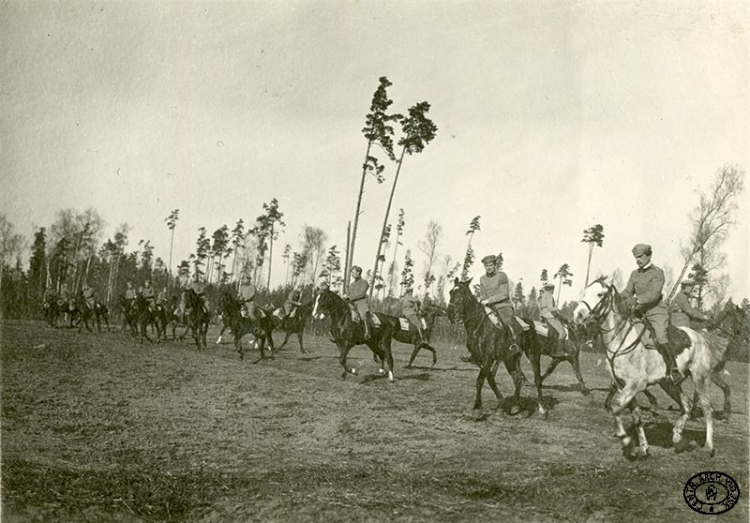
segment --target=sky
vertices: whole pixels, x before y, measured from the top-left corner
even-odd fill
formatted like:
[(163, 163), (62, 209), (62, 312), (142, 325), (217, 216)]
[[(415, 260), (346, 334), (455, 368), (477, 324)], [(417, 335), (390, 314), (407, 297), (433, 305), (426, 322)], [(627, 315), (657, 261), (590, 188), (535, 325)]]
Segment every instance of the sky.
[[(164, 220), (174, 208), (181, 210), (174, 243), (173, 267), (195, 250), (198, 229), (252, 222), (275, 197), (287, 223), (275, 246), (272, 285), (284, 282), (283, 245), (299, 250), (304, 225), (323, 228), (331, 244), (345, 251), (347, 223), (353, 220), (366, 144), (361, 132), (379, 77), (387, 76), (392, 110), (404, 113), (417, 102), (428, 101), (438, 135), (422, 152), (404, 159), (389, 222), (404, 208), (406, 224), (399, 259), (408, 248), (416, 258), (416, 277), (421, 279), (424, 257), (418, 247), (432, 219), (442, 226), (439, 256), (463, 260), (470, 220), (481, 215), (481, 229), (471, 241), (478, 257), (502, 251), (508, 276), (528, 289), (537, 285), (543, 268), (553, 274), (566, 262), (574, 275), (572, 287), (563, 289), (562, 300), (578, 299), (585, 276), (588, 249), (581, 241), (584, 229), (602, 223), (606, 239), (593, 255), (591, 274), (628, 273), (636, 267), (630, 251), (635, 243), (652, 244), (655, 264), (679, 274), (690, 229), (689, 214), (723, 165), (750, 166), (750, 72), (748, 7), (745, 2), (419, 1), (157, 2), (5, 2), (0, 5), (1, 78), (0, 209), (30, 241), (36, 228), (52, 224), (58, 210), (95, 208), (107, 222), (106, 237), (122, 222), (130, 225), (130, 250), (139, 239), (150, 240), (158, 257), (169, 258), (169, 233)], [(396, 166), (380, 153), (386, 182), (366, 181), (354, 263), (371, 269)], [(750, 295), (750, 187), (739, 198), (738, 221), (724, 247), (731, 284), (727, 294), (737, 300)], [(484, 271), (477, 260), (470, 274), (477, 279)]]

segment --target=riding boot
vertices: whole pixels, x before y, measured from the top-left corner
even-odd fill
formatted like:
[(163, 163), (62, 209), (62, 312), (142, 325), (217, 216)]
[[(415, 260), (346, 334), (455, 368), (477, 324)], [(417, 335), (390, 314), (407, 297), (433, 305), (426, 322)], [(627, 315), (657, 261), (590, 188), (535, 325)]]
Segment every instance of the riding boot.
[(667, 367), (667, 377), (669, 377), (675, 385), (680, 383), (685, 377), (678, 368), (675, 356), (670, 343), (664, 344), (657, 344), (657, 349), (664, 359)]
[(364, 330), (364, 339), (369, 341), (370, 337), (369, 315), (369, 313), (365, 313), (363, 320), (362, 318)]

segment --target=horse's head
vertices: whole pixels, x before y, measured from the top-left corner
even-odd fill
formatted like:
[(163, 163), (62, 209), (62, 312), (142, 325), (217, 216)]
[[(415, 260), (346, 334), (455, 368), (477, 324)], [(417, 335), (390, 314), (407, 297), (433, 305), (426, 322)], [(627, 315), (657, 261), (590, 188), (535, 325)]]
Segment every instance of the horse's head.
[(450, 321), (454, 322), (456, 318), (463, 314), (467, 305), (472, 302), (477, 302), (471, 291), (470, 286), (472, 279), (462, 282), (457, 277), (454, 281), (454, 286), (449, 292), (450, 297), (447, 309), (447, 315)]
[(582, 297), (577, 306), (573, 312), (573, 319), (575, 323), (580, 325), (593, 318), (598, 320), (598, 316), (607, 309), (609, 304), (608, 296), (615, 294), (614, 287), (607, 284), (604, 278), (599, 278), (593, 282), (585, 289)]
[(324, 319), (325, 313), (329, 311), (331, 306), (333, 293), (326, 288), (320, 288), (315, 295), (313, 303), (312, 317), (319, 320)]

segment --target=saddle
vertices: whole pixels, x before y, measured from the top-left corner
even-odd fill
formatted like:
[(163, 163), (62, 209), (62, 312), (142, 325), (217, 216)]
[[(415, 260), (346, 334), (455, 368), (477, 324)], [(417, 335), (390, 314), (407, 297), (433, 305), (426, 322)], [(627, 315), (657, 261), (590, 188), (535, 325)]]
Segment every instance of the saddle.
[[(540, 321), (533, 321), (536, 333), (541, 336), (545, 337), (545, 338), (549, 336), (549, 332), (551, 328), (546, 322)], [(558, 340), (562, 341), (568, 339), (569, 335), (567, 326), (563, 325), (563, 332), (561, 333), (558, 332)]]
[[(688, 334), (669, 323), (667, 330), (667, 338), (675, 355), (679, 355), (683, 350), (687, 349), (692, 345)], [(647, 321), (639, 320), (635, 320), (634, 325), (635, 329), (641, 337), (641, 341), (647, 348), (656, 349), (656, 336), (652, 326)]]
[[(399, 321), (401, 330), (405, 331), (409, 331), (412, 324), (407, 318), (403, 317), (398, 317)], [(427, 328), (426, 322), (424, 318), (420, 318), (420, 322), (422, 330), (426, 330)]]
[[(485, 311), (487, 316), (496, 328), (503, 329), (504, 325), (497, 314), (495, 310), (485, 305)], [(522, 331), (528, 331), (531, 327), (527, 323), (517, 316), (513, 315), (513, 318), (518, 326)]]

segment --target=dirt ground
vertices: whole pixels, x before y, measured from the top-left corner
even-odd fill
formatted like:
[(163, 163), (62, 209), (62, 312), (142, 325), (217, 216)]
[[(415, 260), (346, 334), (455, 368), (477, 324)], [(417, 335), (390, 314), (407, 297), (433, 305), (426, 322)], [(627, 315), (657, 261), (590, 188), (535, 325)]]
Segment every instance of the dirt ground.
[[(683, 501), (684, 482), (699, 471), (723, 471), (739, 482), (741, 502), (719, 520), (748, 522), (750, 493), (748, 479), (748, 365), (729, 362), (725, 378), (732, 388), (733, 416), (715, 423), (716, 456), (712, 458), (701, 448), (705, 434), (702, 420), (688, 422), (685, 436), (695, 442), (692, 451), (676, 455), (671, 446), (671, 423), (678, 416), (666, 394), (655, 388), (660, 407), (646, 415), (651, 458), (639, 463), (623, 459), (610, 415), (602, 407), (610, 379), (599, 354), (582, 353), (582, 372), (593, 394), (583, 397), (569, 365), (561, 364), (545, 385), (545, 403), (551, 409), (547, 421), (535, 414), (510, 417), (500, 409), (488, 387), (484, 394), (486, 416), (481, 422), (471, 410), (477, 368), (459, 361), (466, 349), (438, 343), (438, 364), (432, 369), (429, 353), (421, 353), (413, 370), (404, 370), (411, 348), (394, 342), (397, 380), (392, 384), (380, 376), (367, 348), (353, 348), (349, 358), (359, 373), (342, 381), (337, 348), (325, 337), (306, 336), (307, 355), (301, 355), (295, 339), (273, 360), (252, 364), (253, 355), (240, 362), (232, 343), (212, 344), (201, 353), (188, 341), (140, 345), (123, 333), (85, 333), (45, 327), (40, 321), (0, 323), (2, 346), (2, 517), (5, 522), (34, 521), (261, 521), (265, 522), (476, 521), (706, 521)], [(497, 380), (503, 394), (512, 394), (511, 380), (501, 367)], [(721, 390), (712, 388), (714, 409), (722, 411)], [(534, 396), (532, 387), (523, 390), (529, 404)]]

